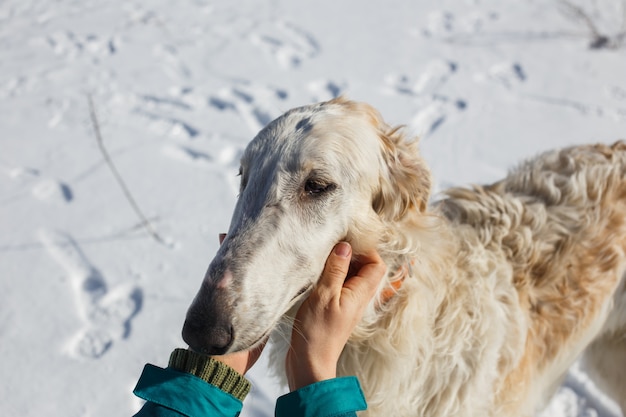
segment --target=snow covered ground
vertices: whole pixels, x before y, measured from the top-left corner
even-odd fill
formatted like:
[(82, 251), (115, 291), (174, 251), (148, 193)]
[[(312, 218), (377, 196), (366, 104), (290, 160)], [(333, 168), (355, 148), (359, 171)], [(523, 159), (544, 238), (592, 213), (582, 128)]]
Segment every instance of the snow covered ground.
[[(591, 50), (589, 26), (556, 0), (438, 0), (338, 1), (238, 0), (206, 1), (5, 0), (0, 3), (0, 338), (0, 416), (130, 416), (141, 404), (130, 393), (145, 362), (164, 365), (172, 348), (184, 345), (179, 334), (187, 308), (218, 245), (217, 234), (227, 229), (236, 194), (238, 158), (246, 144), (263, 125), (289, 108), (346, 93), (351, 98), (372, 103), (392, 124), (406, 124), (422, 137), (422, 152), (433, 169), (438, 191), (450, 185), (495, 181), (522, 159), (549, 148), (589, 142), (612, 142), (626, 136), (626, 48)], [(543, 417), (619, 417), (621, 412), (596, 389), (583, 372), (574, 367)], [(129, 189), (164, 241), (158, 243), (145, 232), (104, 160), (90, 122), (88, 96), (93, 100), (104, 143)], [(265, 372), (263, 359), (251, 374), (256, 386), (246, 405), (247, 416), (271, 416), (278, 389)], [(580, 4), (601, 32), (613, 38), (623, 27), (622, 0), (599, 0)]]

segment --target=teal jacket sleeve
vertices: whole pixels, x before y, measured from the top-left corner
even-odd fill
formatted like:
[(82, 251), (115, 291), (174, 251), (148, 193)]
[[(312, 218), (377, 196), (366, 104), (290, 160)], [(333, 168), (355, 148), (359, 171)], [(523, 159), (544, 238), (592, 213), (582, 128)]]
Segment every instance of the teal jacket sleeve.
[[(240, 399), (209, 383), (205, 380), (192, 374), (174, 369), (170, 367), (164, 369), (147, 363), (133, 393), (147, 401), (135, 417), (178, 417), (183, 416), (196, 417), (239, 416), (243, 404)], [(365, 410), (367, 405), (358, 381), (355, 377), (344, 377), (319, 382), (302, 388), (281, 397), (277, 400), (275, 413), (276, 417), (347, 417), (356, 416), (356, 411)]]
[(242, 402), (236, 398), (196, 376), (169, 368), (160, 368), (153, 365), (147, 364), (133, 392), (139, 397), (147, 401), (135, 417), (177, 417), (184, 416), (195, 417), (238, 416), (242, 407)]
[(277, 398), (275, 417), (347, 417), (356, 416), (356, 411), (361, 411), (367, 409), (367, 404), (359, 383), (356, 377), (344, 377), (323, 381), (309, 385)]

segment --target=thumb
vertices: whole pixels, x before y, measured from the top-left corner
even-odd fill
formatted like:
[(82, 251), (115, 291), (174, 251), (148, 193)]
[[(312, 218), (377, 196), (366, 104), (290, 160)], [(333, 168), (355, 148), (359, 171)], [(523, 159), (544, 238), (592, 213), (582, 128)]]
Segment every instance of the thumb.
[(383, 278), (387, 268), (384, 262), (376, 250), (371, 250), (360, 256), (359, 263), (359, 269), (357, 273), (349, 278), (344, 285), (346, 289), (350, 290), (353, 295), (360, 303), (367, 302), (374, 296), (379, 285)]
[(350, 244), (346, 242), (340, 242), (334, 247), (332, 252), (327, 259), (324, 270), (318, 284), (318, 290), (322, 292), (330, 291), (330, 295), (339, 294), (341, 290), (349, 270), (352, 251)]

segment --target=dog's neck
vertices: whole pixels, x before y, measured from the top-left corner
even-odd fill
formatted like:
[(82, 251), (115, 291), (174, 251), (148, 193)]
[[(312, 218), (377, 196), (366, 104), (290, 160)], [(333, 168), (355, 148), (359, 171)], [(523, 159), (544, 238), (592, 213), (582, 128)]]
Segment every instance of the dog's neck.
[(392, 299), (398, 292), (407, 278), (412, 275), (412, 268), (413, 260), (408, 260), (403, 262), (398, 266), (389, 268), (388, 279), (381, 290), (378, 301), (380, 305), (383, 305)]

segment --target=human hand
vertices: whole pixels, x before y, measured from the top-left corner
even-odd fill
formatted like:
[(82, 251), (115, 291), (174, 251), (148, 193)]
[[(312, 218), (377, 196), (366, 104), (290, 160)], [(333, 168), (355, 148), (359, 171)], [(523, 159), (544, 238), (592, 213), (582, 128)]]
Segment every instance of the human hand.
[(351, 246), (346, 242), (340, 242), (334, 248), (327, 261), (319, 282), (297, 312), (292, 333), (291, 345), (286, 358), (286, 370), (289, 386), (292, 391), (312, 383), (336, 377), (337, 361), (351, 333), (361, 318), (369, 302), (373, 298), (387, 268), (375, 249), (361, 256), (352, 266), (356, 273), (349, 274), (352, 251)]
[(264, 348), (267, 340), (256, 347), (248, 350), (230, 353), (222, 355), (213, 355), (212, 358), (225, 364), (232, 368), (240, 374), (243, 375), (254, 365), (260, 356)]

